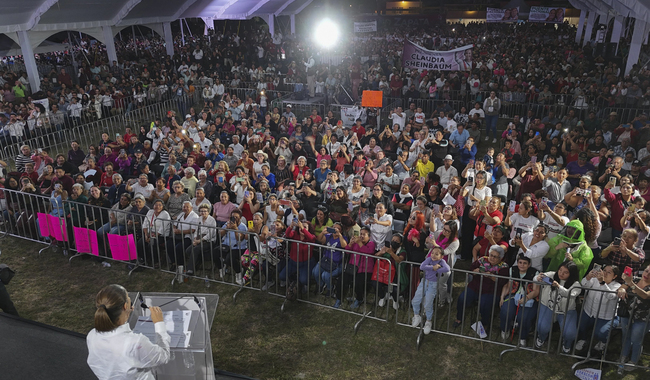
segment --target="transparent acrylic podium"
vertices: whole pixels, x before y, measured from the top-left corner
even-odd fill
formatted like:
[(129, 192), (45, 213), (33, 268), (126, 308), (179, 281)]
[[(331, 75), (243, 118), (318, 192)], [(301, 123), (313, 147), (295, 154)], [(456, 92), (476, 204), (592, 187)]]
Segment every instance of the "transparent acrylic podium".
[(141, 306), (143, 301), (148, 306), (160, 306), (162, 311), (189, 310), (193, 311), (190, 326), (191, 333), (188, 346), (184, 348), (170, 347), (171, 357), (169, 363), (155, 368), (156, 379), (161, 380), (184, 379), (211, 380), (215, 378), (210, 336), (210, 331), (219, 300), (219, 296), (215, 294), (192, 294), (143, 292), (139, 293), (133, 292), (129, 294), (133, 303), (133, 310), (128, 323), (133, 330), (139, 317), (150, 316), (150, 312)]

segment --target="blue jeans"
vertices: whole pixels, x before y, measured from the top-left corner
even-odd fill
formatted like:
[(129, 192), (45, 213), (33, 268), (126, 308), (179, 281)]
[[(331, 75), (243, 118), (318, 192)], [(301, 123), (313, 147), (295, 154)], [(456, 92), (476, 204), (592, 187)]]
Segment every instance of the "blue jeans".
[(611, 326), (610, 320), (596, 318), (596, 317), (589, 317), (583, 309), (580, 319), (578, 327), (578, 340), (587, 340), (591, 338), (590, 333), (591, 328), (595, 325), (595, 331), (594, 336), (596, 340), (605, 343), (607, 342), (608, 337)]
[(286, 267), (281, 270), (279, 277), (281, 281), (290, 281), (289, 278), (293, 275), (297, 273), (298, 279), (299, 284), (306, 285), (308, 284), (309, 275), (311, 271), (310, 265), (312, 265), (313, 260), (304, 261), (299, 263), (289, 259)]
[(495, 138), (497, 138), (497, 127), (498, 115), (485, 115), (486, 131), (486, 137), (490, 135), (489, 134), (490, 130), (492, 130), (494, 139)]
[(112, 227), (110, 223), (106, 223), (101, 227), (97, 230), (97, 234), (98, 240), (99, 241), (106, 243), (106, 235), (109, 234), (120, 234), (124, 232), (126, 232), (126, 225), (124, 224), (120, 224), (113, 226)]
[[(571, 348), (577, 333), (577, 313), (575, 310), (571, 310), (564, 314), (557, 314), (557, 320), (562, 330), (563, 348)], [(538, 340), (546, 341), (553, 325), (553, 311), (544, 305), (541, 305), (537, 325)]]
[[(624, 318), (620, 317), (620, 325), (623, 331), (624, 340), (621, 355), (622, 358), (630, 357), (630, 362), (634, 364), (638, 362), (642, 350), (642, 346), (645, 334), (647, 333), (647, 322), (643, 320), (633, 320), (630, 326), (630, 318)], [(619, 322), (617, 317), (615, 323)], [(629, 354), (631, 349), (631, 355)]]
[(97, 230), (97, 237), (102, 240), (104, 239), (104, 235), (108, 234), (115, 235), (119, 234), (123, 232), (126, 232), (126, 226), (125, 224), (121, 224), (113, 226), (112, 227), (110, 223), (106, 223)]
[[(412, 300), (412, 304), (414, 315), (419, 315), (423, 296), (423, 291), (425, 291), (424, 295), (425, 301), (424, 305), (427, 321), (432, 320), (433, 312), (433, 305), (437, 292), (438, 282), (429, 280), (423, 279), (419, 284), (415, 294)], [(426, 286), (426, 290), (423, 290), (425, 286)]]
[(521, 305), (517, 311), (517, 304), (513, 298), (511, 298), (504, 302), (500, 310), (500, 325), (501, 331), (509, 332), (512, 327), (512, 323), (516, 316), (521, 332), (520, 339), (527, 339), (534, 321), (537, 316), (538, 303), (534, 302), (532, 306), (528, 307), (522, 307)]
[(336, 277), (340, 275), (342, 271), (342, 265), (338, 265), (332, 272), (324, 271), (326, 270), (321, 270), (320, 266), (320, 262), (314, 266), (312, 272), (312, 276), (316, 281), (319, 290), (321, 288), (323, 283), (330, 290), (332, 283), (332, 278)]
[(491, 327), (491, 323), (493, 308), (498, 299), (493, 293), (480, 295), (470, 288), (467, 288), (459, 297), (457, 301), (457, 320), (462, 321), (465, 303), (468, 306), (472, 306), (474, 303), (479, 302), (479, 312), (481, 316), (481, 321), (486, 331), (489, 331)]

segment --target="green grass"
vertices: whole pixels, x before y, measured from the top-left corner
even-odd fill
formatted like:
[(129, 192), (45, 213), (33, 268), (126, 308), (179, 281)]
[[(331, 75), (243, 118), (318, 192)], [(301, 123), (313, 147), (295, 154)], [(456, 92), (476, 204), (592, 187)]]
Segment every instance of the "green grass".
[[(22, 317), (86, 334), (93, 327), (94, 297), (98, 290), (110, 283), (122, 283), (129, 291), (218, 293), (220, 301), (211, 332), (215, 367), (261, 379), (411, 379), (418, 378), (525, 379), (575, 379), (570, 369), (575, 360), (551, 354), (536, 354), (529, 352), (508, 353), (499, 361), (501, 346), (433, 333), (425, 338), (419, 352), (416, 348), (417, 331), (394, 323), (369, 320), (363, 322), (358, 334), (354, 335), (353, 327), (359, 317), (345, 313), (299, 302), (288, 303), (284, 312), (279, 311), (283, 299), (248, 289), (239, 294), (236, 303), (231, 299), (236, 287), (213, 283), (207, 289), (203, 281), (193, 280), (186, 284), (171, 286), (172, 275), (149, 270), (136, 273), (129, 280), (124, 264), (115, 264), (107, 269), (95, 260), (75, 258), (71, 263), (59, 252), (46, 251), (39, 257), (37, 253), (41, 245), (9, 237), (0, 240), (1, 261), (11, 266), (17, 272), (8, 289)], [(648, 374), (638, 370), (623, 379), (643, 379)], [(606, 378), (619, 378), (611, 367), (605, 367)]]

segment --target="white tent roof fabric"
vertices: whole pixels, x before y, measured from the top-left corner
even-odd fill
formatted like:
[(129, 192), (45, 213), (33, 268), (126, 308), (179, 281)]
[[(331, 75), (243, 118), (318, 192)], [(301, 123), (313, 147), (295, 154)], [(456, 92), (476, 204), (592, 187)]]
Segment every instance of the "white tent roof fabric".
[(642, 20), (646, 22), (650, 22), (650, 0), (569, 0), (572, 6), (583, 11), (595, 11), (597, 14), (604, 15), (631, 17)]
[(2, 0), (2, 12), (0, 12), (0, 33), (7, 33), (30, 30), (35, 31), (47, 31), (76, 30), (106, 26), (125, 26), (175, 21), (181, 18), (200, 17), (218, 19), (249, 19), (256, 16), (274, 15), (276, 16), (297, 14), (314, 0), (113, 0), (109, 1), (103, 0)]

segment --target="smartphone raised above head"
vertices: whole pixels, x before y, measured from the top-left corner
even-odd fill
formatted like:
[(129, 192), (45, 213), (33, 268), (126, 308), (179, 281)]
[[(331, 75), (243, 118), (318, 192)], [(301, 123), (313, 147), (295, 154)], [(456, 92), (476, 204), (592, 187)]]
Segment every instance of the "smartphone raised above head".
[(632, 268), (628, 266), (626, 266), (624, 270), (624, 274), (630, 277), (632, 277)]

